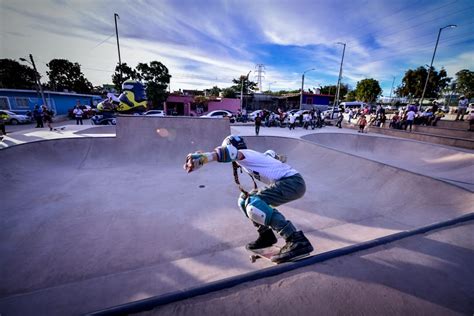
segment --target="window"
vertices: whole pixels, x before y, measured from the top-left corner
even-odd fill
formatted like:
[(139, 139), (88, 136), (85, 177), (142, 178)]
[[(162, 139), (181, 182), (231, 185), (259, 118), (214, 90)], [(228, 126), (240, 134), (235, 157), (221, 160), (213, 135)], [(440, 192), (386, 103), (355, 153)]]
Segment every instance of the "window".
[(0, 97), (0, 109), (5, 110), (10, 110), (9, 103), (9, 101), (7, 97)]
[(308, 97), (307, 99), (306, 97), (306, 104), (313, 104), (313, 98)]
[(24, 109), (28, 110), (29, 108), (29, 99), (27, 98), (15, 97), (16, 105), (15, 109)]

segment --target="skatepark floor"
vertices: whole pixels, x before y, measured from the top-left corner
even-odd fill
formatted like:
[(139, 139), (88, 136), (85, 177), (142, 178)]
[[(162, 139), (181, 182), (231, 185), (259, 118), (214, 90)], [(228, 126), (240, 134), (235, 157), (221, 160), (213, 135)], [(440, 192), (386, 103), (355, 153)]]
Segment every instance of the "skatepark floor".
[[(1, 181), (8, 184), (3, 190), (0, 255), (0, 313), (7, 315), (68, 315), (81, 314), (190, 288), (272, 267), (271, 263), (260, 261), (252, 264), (243, 245), (256, 238), (255, 230), (236, 207), (237, 190), (228, 164), (212, 164), (190, 174), (183, 173), (182, 166), (186, 152), (213, 149), (230, 132), (245, 136), (249, 147), (263, 151), (270, 148), (287, 155), (290, 164), (302, 173), (307, 183), (307, 194), (301, 199), (280, 207), (280, 211), (308, 236), (318, 254), (472, 213), (474, 202), (472, 193), (473, 153), (465, 150), (372, 135), (357, 135), (354, 131), (327, 127), (315, 131), (299, 129), (262, 128), (260, 136), (255, 137), (252, 126), (231, 126), (224, 120), (125, 117), (120, 119), (117, 127), (68, 126), (61, 132), (27, 130), (9, 135), (0, 151)], [(472, 222), (435, 231), (269, 278), (243, 284), (233, 288), (161, 307), (149, 313), (164, 314), (277, 314), (311, 314), (315, 310), (325, 314), (355, 313), (364, 314), (461, 314), (472, 313), (473, 289), (473, 244)], [(243, 175), (240, 179), (245, 186), (251, 186), (250, 180)], [(388, 151), (395, 141), (400, 154)]]

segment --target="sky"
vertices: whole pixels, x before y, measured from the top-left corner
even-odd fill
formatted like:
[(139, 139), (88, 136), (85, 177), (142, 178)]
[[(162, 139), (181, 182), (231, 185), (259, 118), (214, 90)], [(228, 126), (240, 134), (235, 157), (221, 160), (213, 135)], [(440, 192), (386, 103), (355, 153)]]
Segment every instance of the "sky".
[(461, 69), (474, 70), (474, 2), (470, 0), (286, 0), (186, 0), (125, 1), (9, 0), (0, 0), (0, 57), (18, 60), (32, 54), (43, 82), (47, 82), (46, 63), (55, 58), (66, 59), (80, 64), (85, 77), (95, 85), (111, 83), (111, 77), (118, 62), (117, 44), (115, 35), (114, 12), (120, 16), (117, 20), (122, 62), (134, 67), (141, 62), (160, 61), (167, 67), (171, 76), (171, 90), (188, 89), (226, 88), (233, 85), (232, 80), (250, 72), (249, 79), (258, 82), (258, 65), (260, 65), (262, 89), (275, 91), (299, 89), (305, 72), (304, 89), (337, 84), (345, 42), (342, 81), (354, 89), (358, 81), (367, 78), (379, 80), (384, 96), (389, 96), (392, 86), (397, 87), (407, 70), (430, 64), (440, 28), (453, 24), (458, 27), (442, 29), (433, 65), (438, 70), (443, 66), (451, 78)]

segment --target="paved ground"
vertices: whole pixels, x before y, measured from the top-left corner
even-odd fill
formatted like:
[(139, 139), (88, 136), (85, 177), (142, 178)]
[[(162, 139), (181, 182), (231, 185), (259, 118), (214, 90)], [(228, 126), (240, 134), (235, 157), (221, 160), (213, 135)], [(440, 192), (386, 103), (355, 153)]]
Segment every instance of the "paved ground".
[[(255, 230), (235, 206), (238, 192), (228, 165), (215, 163), (191, 174), (185, 174), (182, 167), (186, 153), (197, 150), (209, 150), (219, 144), (230, 131), (244, 135), (252, 135), (253, 127), (237, 126), (230, 128), (227, 121), (186, 118), (129, 117), (120, 119), (115, 134), (114, 127), (69, 126), (62, 132), (28, 130), (10, 135), (4, 142), (8, 147), (0, 151), (0, 180), (8, 185), (3, 188), (0, 229), (0, 313), (10, 315), (46, 314), (51, 315), (78, 314), (140, 299), (181, 290), (270, 266), (265, 262), (250, 263), (243, 245), (256, 237)], [(272, 149), (287, 155), (290, 163), (304, 175), (308, 188), (305, 197), (279, 209), (308, 235), (319, 253), (473, 212), (474, 199), (471, 191), (425, 174), (415, 173), (386, 163), (327, 148), (298, 138), (314, 132), (298, 129), (288, 138), (289, 129), (262, 128), (261, 137), (249, 136), (245, 139), (250, 147), (260, 150)], [(347, 133), (353, 135), (353, 131), (325, 127), (316, 133)], [(454, 240), (453, 245), (465, 247), (468, 254), (472, 254), (473, 242), (463, 246)], [(442, 291), (454, 291), (453, 284), (445, 284)], [(469, 299), (466, 293), (472, 293), (472, 284), (460, 299)], [(251, 186), (248, 177), (242, 176), (243, 185)], [(447, 175), (454, 167), (449, 163), (444, 171)], [(442, 171), (444, 164), (436, 164), (435, 169)], [(399, 156), (401, 165), (406, 156)], [(18, 146), (12, 144), (34, 141)], [(418, 291), (415, 284), (410, 291)]]

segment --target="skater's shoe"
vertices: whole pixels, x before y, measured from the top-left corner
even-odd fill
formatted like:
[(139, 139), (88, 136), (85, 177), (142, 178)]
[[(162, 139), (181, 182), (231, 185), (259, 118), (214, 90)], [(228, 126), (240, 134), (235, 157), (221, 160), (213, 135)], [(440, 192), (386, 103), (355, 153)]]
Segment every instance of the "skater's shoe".
[(277, 239), (275, 235), (271, 229), (263, 226), (259, 228), (259, 237), (255, 241), (250, 243), (245, 246), (249, 250), (253, 250), (265, 248), (269, 247), (273, 245), (277, 242)]
[(271, 257), (271, 261), (278, 263), (291, 260), (296, 257), (308, 254), (314, 250), (311, 244), (301, 231), (297, 231), (290, 235), (286, 241), (286, 244), (281, 248), (280, 253)]

